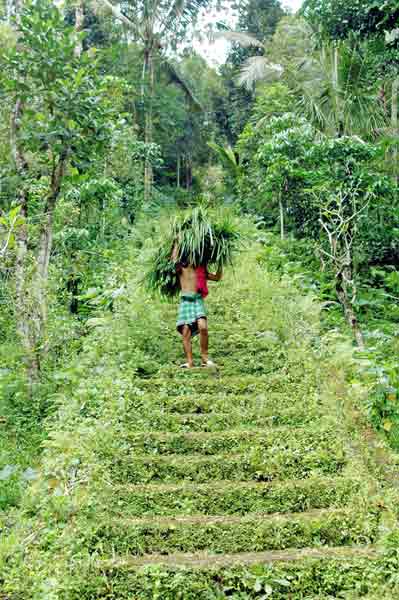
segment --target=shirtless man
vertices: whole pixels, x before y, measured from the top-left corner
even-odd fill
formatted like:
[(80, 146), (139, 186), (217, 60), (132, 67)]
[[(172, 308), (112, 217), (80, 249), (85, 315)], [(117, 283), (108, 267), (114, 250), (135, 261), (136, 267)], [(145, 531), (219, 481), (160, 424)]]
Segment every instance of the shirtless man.
[[(177, 324), (177, 329), (183, 338), (183, 345), (187, 360), (186, 364), (180, 366), (183, 368), (193, 368), (192, 337), (200, 334), (200, 344), (202, 363), (202, 367), (215, 367), (214, 363), (208, 359), (208, 333), (207, 314), (204, 302), (204, 298), (207, 294), (206, 281), (219, 281), (223, 278), (221, 270), (214, 274), (208, 273), (206, 267), (201, 267), (205, 281), (200, 288), (198, 270), (191, 266), (180, 263), (176, 263), (177, 272), (179, 276), (181, 291), (181, 301), (179, 309)], [(176, 260), (176, 253), (174, 252), (174, 260)]]

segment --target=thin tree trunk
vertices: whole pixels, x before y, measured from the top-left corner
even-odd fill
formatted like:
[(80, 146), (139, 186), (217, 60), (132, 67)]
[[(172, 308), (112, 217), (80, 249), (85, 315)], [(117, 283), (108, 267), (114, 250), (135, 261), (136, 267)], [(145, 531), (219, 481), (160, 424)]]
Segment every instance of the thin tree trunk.
[(279, 203), (280, 223), (280, 232), (281, 240), (285, 240), (285, 227), (284, 212), (284, 208), (281, 196), (281, 193), (279, 196)]
[(6, 20), (7, 24), (11, 24), (11, 22), (13, 14), (13, 1), (11, 0), (6, 0)]
[(180, 153), (177, 158), (177, 188), (180, 188), (180, 178), (181, 162), (181, 158)]
[(393, 166), (394, 176), (399, 184), (399, 164), (398, 160), (399, 156), (399, 132), (398, 111), (399, 89), (399, 77), (393, 81), (392, 86), (392, 98), (391, 119), (393, 136), (395, 137), (395, 142), (393, 152)]

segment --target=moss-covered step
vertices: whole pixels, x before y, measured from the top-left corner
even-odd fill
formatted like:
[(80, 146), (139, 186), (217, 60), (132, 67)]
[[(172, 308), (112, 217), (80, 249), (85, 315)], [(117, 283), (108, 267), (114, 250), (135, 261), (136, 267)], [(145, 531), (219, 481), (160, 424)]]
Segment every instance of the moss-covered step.
[(378, 559), (379, 553), (377, 547), (372, 545), (360, 545), (358, 546), (347, 546), (329, 547), (323, 546), (306, 548), (289, 548), (278, 551), (262, 552), (249, 552), (217, 555), (206, 552), (191, 553), (178, 553), (166, 555), (159, 553), (153, 553), (149, 555), (142, 555), (99, 560), (99, 564), (105, 568), (115, 568), (126, 567), (132, 569), (154, 565), (163, 565), (173, 570), (182, 568), (197, 571), (207, 570), (214, 571), (221, 567), (226, 568), (259, 565), (269, 565), (275, 563), (294, 563), (298, 561), (315, 560), (329, 560), (333, 559), (345, 561), (354, 558), (365, 558), (369, 560)]
[(264, 450), (251, 449), (242, 454), (234, 454), (230, 453), (211, 455), (197, 454), (170, 454), (158, 456), (139, 455), (119, 453), (108, 458), (107, 462), (113, 481), (120, 482), (127, 481), (137, 483), (191, 481), (201, 483), (218, 480), (265, 481), (306, 478), (317, 475), (332, 475), (341, 473), (346, 464), (340, 444), (326, 448), (318, 448), (300, 452), (295, 447), (281, 449), (271, 448)]
[(137, 394), (142, 394), (148, 392), (160, 393), (167, 396), (178, 396), (184, 394), (222, 393), (235, 395), (277, 392), (285, 393), (287, 397), (302, 397), (313, 392), (317, 389), (317, 382), (314, 377), (309, 381), (304, 377), (297, 376), (285, 371), (269, 376), (241, 375), (236, 373), (232, 375), (226, 376), (220, 371), (196, 369), (195, 372), (181, 373), (177, 369), (169, 379), (165, 376), (148, 379), (136, 379), (134, 388)]
[(330, 451), (337, 455), (340, 451), (344, 458), (344, 453), (342, 441), (338, 435), (335, 424), (330, 422), (323, 427), (317, 424), (313, 427), (306, 427), (296, 428), (284, 427), (264, 429), (235, 429), (212, 432), (196, 432), (176, 433), (152, 431), (138, 433), (132, 432), (120, 433), (129, 443), (131, 451), (136, 455), (141, 453), (158, 454), (188, 454), (199, 453), (208, 455), (218, 453), (233, 452), (237, 453), (251, 448), (263, 452), (271, 448), (275, 450), (282, 449), (296, 449), (299, 458), (303, 453), (318, 451), (327, 457)]
[(133, 420), (130, 414), (126, 415), (125, 423), (131, 431), (143, 431), (147, 430), (177, 432), (215, 432), (230, 429), (241, 429), (278, 427), (283, 425), (300, 426), (317, 421), (322, 421), (323, 418), (319, 411), (302, 408), (282, 410), (278, 413), (269, 408), (265, 407), (257, 412), (250, 410), (237, 410), (232, 407), (230, 412), (196, 413), (187, 413), (179, 414), (158, 410), (150, 410), (148, 406), (143, 412), (136, 412)]
[(369, 544), (374, 542), (378, 531), (379, 515), (378, 511), (363, 512), (355, 508), (317, 511), (296, 514), (228, 516), (200, 517), (124, 519), (108, 521), (97, 527), (91, 542), (91, 551), (99, 549), (105, 554), (115, 552), (136, 555), (157, 552), (163, 554), (178, 552), (189, 552), (206, 551), (210, 554), (250, 552), (257, 552), (265, 550), (279, 550), (292, 547), (298, 548), (327, 545), (331, 546)]
[(371, 587), (386, 580), (389, 570), (387, 560), (372, 546), (353, 547), (329, 547), (309, 548), (215, 556), (202, 553), (194, 554), (154, 555), (139, 557), (117, 557), (91, 565), (90, 570), (77, 573), (75, 585), (76, 592), (71, 588), (67, 600), (88, 600), (94, 597), (98, 600), (130, 600), (137, 597), (141, 600), (152, 600), (157, 597), (163, 600), (202, 600), (230, 598), (258, 599), (265, 597), (274, 600), (326, 600), (330, 598), (363, 598)]
[(138, 414), (143, 413), (149, 415), (148, 410), (182, 414), (187, 413), (203, 414), (215, 412), (229, 414), (233, 411), (241, 411), (250, 414), (259, 414), (267, 416), (274, 416), (297, 413), (304, 416), (309, 413), (311, 418), (313, 413), (317, 411), (322, 412), (320, 399), (317, 392), (301, 396), (297, 394), (286, 395), (288, 393), (276, 392), (232, 395), (226, 393), (222, 390), (218, 392), (204, 393), (200, 390), (193, 393), (184, 393), (180, 395), (170, 395), (164, 390), (163, 392), (141, 393), (136, 393), (125, 399), (121, 405), (122, 412), (129, 418), (133, 418)]
[(126, 516), (135, 516), (154, 515), (152, 516), (231, 514), (291, 512), (301, 512), (313, 509), (348, 506), (360, 492), (367, 493), (367, 482), (351, 475), (347, 477), (314, 477), (303, 480), (264, 482), (250, 482), (218, 481), (206, 484), (190, 484), (183, 482), (179, 484), (115, 485), (104, 486), (101, 495), (101, 503), (109, 508), (109, 515)]

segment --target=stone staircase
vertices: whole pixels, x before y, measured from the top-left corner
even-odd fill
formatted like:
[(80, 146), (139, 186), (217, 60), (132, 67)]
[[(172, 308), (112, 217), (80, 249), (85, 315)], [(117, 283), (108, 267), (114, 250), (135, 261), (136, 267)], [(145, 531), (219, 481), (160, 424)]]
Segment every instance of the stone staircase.
[[(93, 516), (94, 525), (86, 538), (87, 588), (80, 582), (77, 590), (63, 593), (62, 600), (95, 599), (103, 600), (196, 599), (201, 600), (234, 599), (311, 600), (333, 598), (361, 598), (374, 591), (371, 584), (380, 560), (379, 545), (383, 515), (377, 483), (345, 422), (341, 399), (334, 393), (326, 393), (329, 387), (312, 347), (315, 342), (306, 314), (306, 305), (296, 311), (295, 297), (268, 295), (259, 282), (265, 276), (258, 271), (253, 286), (257, 294), (247, 300), (253, 275), (243, 263), (236, 287), (222, 286), (210, 302), (212, 355), (220, 369), (184, 371), (164, 364), (153, 378), (136, 378), (129, 397), (122, 397), (119, 412), (110, 419), (114, 446), (99, 445), (97, 457), (102, 466), (102, 479)], [(172, 335), (175, 311), (165, 304), (162, 315), (166, 335)], [(287, 334), (281, 325), (292, 322), (292, 331)], [(73, 568), (78, 572), (81, 567), (77, 560)]]
[[(273, 311), (282, 311), (276, 298), (270, 298), (271, 314), (264, 315), (266, 298), (258, 297), (240, 304), (239, 296), (250, 276), (247, 272), (233, 295), (227, 286), (212, 294), (210, 327), (213, 356), (221, 369), (184, 372), (165, 365), (154, 378), (137, 381), (135, 393), (120, 416), (119, 452), (107, 458), (111, 484), (103, 499), (110, 506), (104, 523), (98, 526), (91, 550), (99, 553), (98, 565), (112, 588), (111, 598), (273, 598), (334, 598), (359, 593), (359, 598), (367, 589), (367, 571), (378, 558), (377, 544), (380, 530), (381, 510), (375, 496), (376, 486), (360, 454), (354, 448), (337, 403), (323, 396), (318, 361), (302, 348), (300, 336), (309, 337), (306, 321), (295, 323), (291, 339), (283, 341), (284, 334), (269, 328)], [(173, 330), (174, 308), (165, 307), (164, 320)], [(301, 366), (309, 359), (312, 365)]]
[[(375, 546), (379, 533), (380, 510), (369, 495), (373, 485), (365, 467), (350, 447), (338, 415), (329, 414), (312, 388), (302, 399), (284, 392), (284, 386), (277, 386), (266, 377), (242, 374), (228, 375), (218, 371), (196, 371), (180, 373), (166, 368), (164, 376), (138, 382), (135, 398), (122, 417), (119, 434), (122, 451), (108, 462), (111, 479), (108, 519), (96, 530), (92, 551), (101, 549), (100, 567), (113, 584), (113, 598), (169, 597), (170, 581), (184, 579), (184, 586), (176, 590), (176, 598), (268, 597), (275, 598), (333, 598), (362, 584), (364, 567), (379, 556)], [(251, 579), (251, 574), (258, 574), (256, 589), (241, 591), (242, 585), (238, 580), (235, 592), (224, 591), (224, 582), (232, 578)], [(167, 583), (164, 592), (159, 591), (164, 577)]]

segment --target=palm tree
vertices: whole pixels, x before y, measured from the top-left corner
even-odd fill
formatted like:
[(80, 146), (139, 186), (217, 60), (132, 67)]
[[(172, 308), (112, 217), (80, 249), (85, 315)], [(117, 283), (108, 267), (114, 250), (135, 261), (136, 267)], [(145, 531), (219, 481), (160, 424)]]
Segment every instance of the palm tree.
[(387, 124), (383, 106), (379, 99), (380, 87), (377, 81), (370, 85), (367, 61), (361, 45), (354, 45), (347, 42), (325, 45), (319, 50), (314, 47), (311, 28), (303, 19), (296, 17), (288, 17), (281, 20), (271, 41), (262, 42), (245, 32), (221, 32), (222, 37), (245, 47), (253, 46), (264, 50), (263, 55), (251, 57), (244, 62), (237, 83), (251, 89), (256, 83), (268, 81), (278, 78), (283, 79), (298, 99), (298, 112), (306, 117), (322, 131), (334, 135), (361, 135), (368, 137), (385, 130)]
[(297, 87), (296, 92), (299, 99), (298, 109), (312, 121), (321, 131), (337, 136), (350, 135), (358, 135), (365, 138), (375, 138), (386, 130), (387, 124), (387, 115), (381, 100), (381, 81), (370, 82), (367, 60), (361, 45), (354, 46), (346, 42), (333, 45), (325, 45), (320, 52), (314, 54), (300, 66), (302, 73), (302, 80)]
[[(133, 39), (142, 45), (143, 53), (142, 83), (141, 92), (144, 100), (146, 84), (148, 88), (148, 99), (145, 114), (145, 142), (149, 144), (153, 141), (153, 102), (156, 76), (155, 67), (156, 62), (160, 65), (161, 69), (169, 78), (171, 82), (177, 84), (182, 88), (192, 105), (197, 109), (201, 108), (200, 104), (172, 61), (166, 55), (167, 49), (176, 47), (176, 42), (181, 38), (189, 24), (193, 22), (200, 9), (208, 4), (209, 0), (128, 0), (122, 4), (123, 9), (108, 0), (101, 0), (101, 2), (119, 21), (125, 25), (131, 34)], [(146, 159), (144, 180), (146, 201), (150, 197), (153, 177), (151, 162)]]
[(238, 84), (244, 86), (250, 91), (258, 81), (262, 81), (280, 78), (284, 70), (281, 65), (272, 62), (267, 58), (268, 51), (267, 44), (257, 39), (248, 32), (232, 31), (224, 31), (218, 33), (216, 37), (221, 37), (233, 43), (238, 44), (244, 48), (249, 48), (251, 47), (263, 50), (263, 55), (257, 55), (247, 58), (242, 65), (239, 76), (237, 80)]

